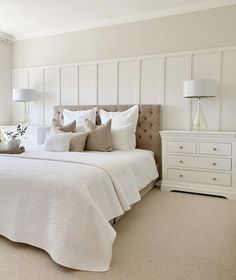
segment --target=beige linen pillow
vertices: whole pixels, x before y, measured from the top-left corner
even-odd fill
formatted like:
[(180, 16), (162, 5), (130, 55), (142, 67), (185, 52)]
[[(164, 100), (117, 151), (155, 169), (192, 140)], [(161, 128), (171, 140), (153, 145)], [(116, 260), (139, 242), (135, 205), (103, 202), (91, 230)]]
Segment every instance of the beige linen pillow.
[(86, 150), (91, 151), (100, 151), (105, 152), (112, 151), (112, 146), (111, 127), (111, 120), (109, 120), (105, 123), (99, 126), (94, 125), (90, 120), (86, 119), (85, 122), (85, 128), (89, 133), (87, 139), (86, 146)]
[(80, 152), (84, 151), (85, 146), (88, 134), (89, 134), (89, 132), (86, 132), (82, 133), (73, 133), (72, 136), (70, 143), (70, 151), (76, 152)]
[(52, 122), (52, 126), (63, 132), (67, 132), (65, 133), (70, 132), (75, 133), (76, 131), (76, 120), (75, 120), (68, 124), (64, 125), (63, 125), (58, 121), (55, 119), (53, 119)]

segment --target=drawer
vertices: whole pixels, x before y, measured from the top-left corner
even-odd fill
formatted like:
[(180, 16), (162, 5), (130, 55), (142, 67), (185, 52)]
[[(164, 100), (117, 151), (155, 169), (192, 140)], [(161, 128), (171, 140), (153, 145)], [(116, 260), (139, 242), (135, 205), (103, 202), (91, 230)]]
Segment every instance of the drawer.
[(200, 143), (199, 148), (199, 152), (200, 154), (217, 155), (226, 155), (230, 156), (231, 155), (231, 151), (232, 149), (231, 144), (227, 143), (209, 143), (205, 142), (207, 143)]
[(196, 153), (196, 143), (194, 142), (176, 141), (168, 141), (168, 152), (179, 153), (192, 153), (190, 154)]
[(231, 186), (231, 174), (226, 174), (213, 172), (193, 171), (188, 170), (172, 169), (168, 169), (168, 180), (173, 181), (183, 182), (187, 182), (207, 184), (214, 185)]
[(210, 158), (193, 156), (173, 155), (168, 155), (168, 166), (182, 167), (187, 168), (195, 168), (217, 170), (227, 171), (231, 171), (231, 159), (219, 158)]

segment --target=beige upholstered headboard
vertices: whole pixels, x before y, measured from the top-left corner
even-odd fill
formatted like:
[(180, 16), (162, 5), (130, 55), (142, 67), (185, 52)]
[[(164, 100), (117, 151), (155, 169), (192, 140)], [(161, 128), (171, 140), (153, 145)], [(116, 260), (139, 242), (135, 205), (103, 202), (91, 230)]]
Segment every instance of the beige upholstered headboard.
[[(145, 149), (150, 150), (154, 152), (157, 165), (159, 173), (161, 174), (161, 143), (159, 131), (160, 129), (160, 105), (139, 105), (139, 115), (136, 134), (136, 148)], [(61, 106), (54, 106), (54, 119), (58, 120), (63, 121), (63, 109), (74, 110), (85, 110), (90, 109), (96, 106), (98, 109), (103, 109), (107, 111), (123, 111), (129, 108), (134, 105), (98, 105), (100, 106), (92, 105), (65, 105)], [(97, 124), (100, 124), (100, 119), (97, 114)]]

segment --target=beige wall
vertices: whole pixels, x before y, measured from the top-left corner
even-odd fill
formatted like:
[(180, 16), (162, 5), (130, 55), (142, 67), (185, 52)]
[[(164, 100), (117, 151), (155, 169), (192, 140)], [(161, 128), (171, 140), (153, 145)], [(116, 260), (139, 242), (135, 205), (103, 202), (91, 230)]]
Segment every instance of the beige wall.
[(0, 39), (0, 125), (7, 125), (11, 123), (11, 78), (12, 58), (12, 48), (11, 44), (3, 42)]
[(156, 19), (134, 23), (125, 24), (90, 30), (76, 32), (35, 39), (14, 42), (13, 49), (13, 68), (28, 67), (35, 66), (77, 62), (131, 56), (172, 52), (177, 52), (186, 50), (227, 46), (236, 45), (236, 34), (235, 30), (236, 22), (236, 5), (228, 7), (220, 8), (193, 13)]

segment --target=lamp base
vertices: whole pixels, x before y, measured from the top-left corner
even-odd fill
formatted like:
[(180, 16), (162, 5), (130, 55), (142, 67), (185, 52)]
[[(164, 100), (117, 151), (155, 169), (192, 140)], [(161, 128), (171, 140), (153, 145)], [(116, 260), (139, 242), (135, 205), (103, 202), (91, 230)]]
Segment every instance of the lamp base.
[(22, 115), (20, 119), (20, 124), (25, 127), (28, 127), (29, 125), (29, 118), (27, 102), (24, 102), (24, 110)]
[(192, 125), (192, 130), (205, 130), (207, 127), (207, 123), (202, 110), (201, 103), (201, 98), (198, 98), (198, 102), (197, 111), (194, 118)]

